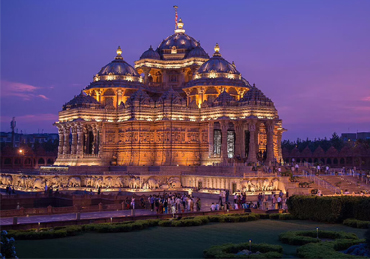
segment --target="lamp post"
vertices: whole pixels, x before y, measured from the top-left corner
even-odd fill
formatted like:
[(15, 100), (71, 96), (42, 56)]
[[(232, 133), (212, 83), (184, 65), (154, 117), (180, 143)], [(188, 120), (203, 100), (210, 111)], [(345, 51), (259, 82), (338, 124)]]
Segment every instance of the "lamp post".
[(249, 246), (250, 250), (249, 248), (250, 252), (252, 252), (251, 249), (252, 240), (250, 238), (249, 242)]
[(319, 239), (319, 235), (318, 237), (319, 233), (319, 228), (318, 227), (316, 228), (317, 234), (317, 239)]

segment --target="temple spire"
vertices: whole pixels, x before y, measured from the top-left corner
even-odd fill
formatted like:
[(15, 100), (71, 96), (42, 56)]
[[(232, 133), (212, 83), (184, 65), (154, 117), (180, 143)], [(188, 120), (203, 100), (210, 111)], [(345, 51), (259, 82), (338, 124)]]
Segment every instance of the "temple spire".
[(181, 18), (180, 18), (178, 22), (177, 18), (178, 20), (177, 8), (179, 7), (175, 6), (174, 5), (175, 11), (175, 33), (185, 33), (185, 30), (183, 28), (184, 24)]
[(220, 48), (217, 42), (214, 48), (215, 53), (213, 55), (214, 57), (218, 56), (216, 57), (221, 57), (221, 54), (219, 52)]
[(123, 59), (122, 55), (121, 57), (122, 52), (122, 48), (121, 50), (120, 46), (118, 46), (117, 52), (116, 50), (117, 56), (116, 55), (115, 59)]

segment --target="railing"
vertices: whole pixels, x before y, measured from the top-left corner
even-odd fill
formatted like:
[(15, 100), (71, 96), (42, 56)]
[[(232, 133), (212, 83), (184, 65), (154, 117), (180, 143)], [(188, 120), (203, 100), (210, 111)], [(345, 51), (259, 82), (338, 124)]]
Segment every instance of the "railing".
[(328, 190), (329, 190), (335, 194), (338, 193), (340, 193), (341, 190), (337, 187), (334, 186), (328, 182), (324, 180), (317, 177), (316, 175), (312, 174), (311, 174), (307, 171), (303, 171), (305, 177), (306, 177), (312, 181), (316, 184)]

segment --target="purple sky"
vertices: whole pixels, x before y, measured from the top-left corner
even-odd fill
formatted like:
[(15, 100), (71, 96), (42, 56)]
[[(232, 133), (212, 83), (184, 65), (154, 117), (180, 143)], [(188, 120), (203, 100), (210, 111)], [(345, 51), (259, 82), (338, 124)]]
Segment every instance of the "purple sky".
[(184, 21), (186, 33), (200, 41), (203, 48), (211, 55), (216, 41), (220, 46), (222, 55), (230, 62), (234, 60), (237, 68), (250, 83), (254, 83), (274, 102), (284, 126), (289, 131), (283, 134), (283, 139), (330, 137), (332, 133), (370, 131), (370, 0), (342, 0), (228, 1), (145, 1), (45, 0), (1, 1), (1, 131), (9, 131), (11, 117), (16, 116), (18, 129), (31, 133), (43, 130), (47, 132), (57, 132), (52, 125), (63, 105), (90, 83), (101, 67), (113, 60), (118, 44), (122, 47), (124, 59), (132, 65), (150, 45), (156, 46), (174, 31), (174, 4), (179, 5), (179, 15)]

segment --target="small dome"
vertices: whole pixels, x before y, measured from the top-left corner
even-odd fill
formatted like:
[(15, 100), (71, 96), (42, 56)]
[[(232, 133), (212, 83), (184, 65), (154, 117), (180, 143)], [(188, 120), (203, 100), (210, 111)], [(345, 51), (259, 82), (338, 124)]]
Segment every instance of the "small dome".
[(96, 99), (91, 96), (87, 95), (82, 91), (81, 92), (81, 93), (68, 102), (63, 106), (63, 109), (70, 108), (88, 106), (99, 106), (100, 104)]
[(113, 61), (103, 67), (102, 68), (97, 75), (97, 76), (118, 75), (130, 75), (136, 77), (140, 77), (140, 76), (134, 68), (126, 62), (124, 61), (122, 56), (121, 55), (122, 51), (120, 47), (118, 47), (117, 54), (117, 55)]
[(187, 56), (187, 58), (198, 57), (202, 58), (209, 59), (209, 56), (201, 46), (200, 45), (198, 46), (192, 50), (191, 50)]
[(160, 58), (160, 56), (158, 52), (153, 50), (152, 46), (150, 46), (150, 48), (143, 53), (140, 58), (141, 59), (152, 59), (159, 60)]
[(215, 51), (214, 55), (206, 62), (202, 64), (194, 74), (193, 79), (187, 83), (186, 87), (201, 86), (209, 85), (228, 86), (244, 87), (249, 88), (249, 84), (246, 80), (242, 78), (241, 74), (237, 70), (234, 64), (231, 64), (223, 58), (219, 52), (220, 47), (216, 43)]

